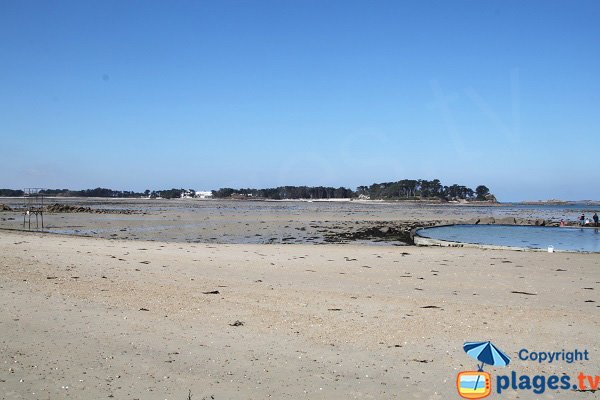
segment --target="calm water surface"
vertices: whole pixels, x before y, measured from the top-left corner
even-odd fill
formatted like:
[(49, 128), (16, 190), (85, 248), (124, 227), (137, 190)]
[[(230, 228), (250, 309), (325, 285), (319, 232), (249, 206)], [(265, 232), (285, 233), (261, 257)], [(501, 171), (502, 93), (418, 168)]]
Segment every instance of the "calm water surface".
[(488, 225), (452, 225), (418, 230), (419, 236), (435, 239), (456, 242), (489, 245), (495, 245), (539, 249), (545, 249), (552, 245), (555, 250), (563, 250), (589, 252), (600, 252), (600, 234), (598, 229), (590, 228), (568, 228), (525, 226)]

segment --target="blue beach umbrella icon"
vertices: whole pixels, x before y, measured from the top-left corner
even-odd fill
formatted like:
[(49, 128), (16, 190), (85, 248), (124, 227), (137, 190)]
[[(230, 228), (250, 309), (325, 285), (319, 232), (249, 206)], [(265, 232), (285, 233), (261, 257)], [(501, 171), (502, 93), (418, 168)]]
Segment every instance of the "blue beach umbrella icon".
[(478, 368), (482, 370), (484, 364), (495, 366), (506, 366), (510, 363), (511, 359), (503, 352), (489, 341), (483, 342), (466, 342), (463, 346), (464, 351), (473, 358), (481, 362), (483, 364)]
[[(466, 342), (463, 346), (464, 351), (470, 356), (482, 363), (480, 367), (478, 364), (479, 371), (483, 371), (483, 366), (486, 364), (494, 366), (507, 366), (511, 360), (507, 355), (489, 341), (483, 342)], [(475, 384), (476, 389), (479, 379), (479, 375)]]

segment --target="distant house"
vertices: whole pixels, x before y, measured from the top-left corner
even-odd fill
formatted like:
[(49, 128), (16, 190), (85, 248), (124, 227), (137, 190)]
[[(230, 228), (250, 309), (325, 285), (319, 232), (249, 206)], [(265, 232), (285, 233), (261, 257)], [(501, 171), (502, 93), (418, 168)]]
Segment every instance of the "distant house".
[(181, 198), (191, 198), (195, 197), (196, 193), (195, 191), (189, 190), (185, 190), (181, 192)]
[(212, 198), (213, 196), (211, 191), (196, 191), (195, 193), (195, 197), (201, 199)]

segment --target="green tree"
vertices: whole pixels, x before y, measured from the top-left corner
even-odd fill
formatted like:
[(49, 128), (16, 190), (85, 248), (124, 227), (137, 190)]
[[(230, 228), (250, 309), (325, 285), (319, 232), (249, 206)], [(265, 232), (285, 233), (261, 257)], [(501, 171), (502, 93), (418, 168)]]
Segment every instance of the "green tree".
[(477, 200), (485, 200), (487, 195), (491, 192), (490, 191), (485, 185), (479, 185), (478, 187), (477, 185), (475, 192), (477, 196)]

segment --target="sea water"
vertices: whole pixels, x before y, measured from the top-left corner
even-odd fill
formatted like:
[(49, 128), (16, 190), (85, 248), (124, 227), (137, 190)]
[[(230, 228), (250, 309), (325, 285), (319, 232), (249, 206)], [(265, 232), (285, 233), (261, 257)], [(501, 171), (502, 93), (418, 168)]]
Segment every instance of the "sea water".
[(597, 228), (548, 227), (534, 226), (488, 225), (452, 225), (417, 230), (417, 234), (423, 237), (453, 242), (526, 248), (537, 249), (546, 249), (551, 246), (556, 250), (561, 250), (587, 252), (600, 252), (600, 234)]

